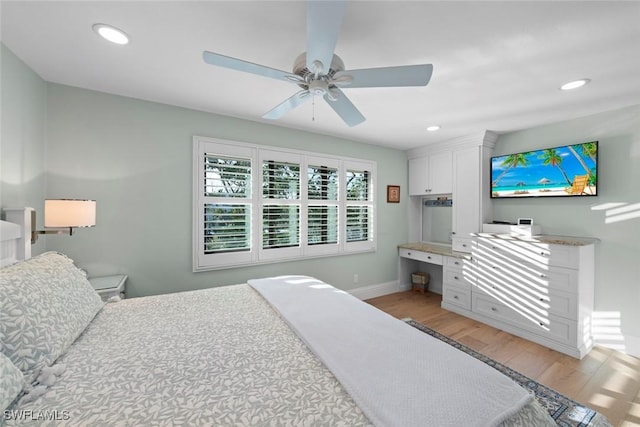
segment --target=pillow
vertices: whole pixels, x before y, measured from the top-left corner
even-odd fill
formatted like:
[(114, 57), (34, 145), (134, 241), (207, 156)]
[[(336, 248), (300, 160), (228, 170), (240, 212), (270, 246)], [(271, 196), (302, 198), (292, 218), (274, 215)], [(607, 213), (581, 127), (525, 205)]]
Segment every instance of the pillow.
[(33, 382), (41, 369), (52, 364), (73, 342), (84, 330), (104, 304), (87, 280), (86, 275), (74, 265), (72, 260), (64, 255), (54, 252), (48, 252), (25, 261), (5, 267), (0, 270), (0, 341), (3, 345), (3, 352), (23, 373), (28, 384)]
[(24, 378), (22, 373), (7, 357), (0, 353), (0, 412), (4, 411), (21, 393), (24, 385)]

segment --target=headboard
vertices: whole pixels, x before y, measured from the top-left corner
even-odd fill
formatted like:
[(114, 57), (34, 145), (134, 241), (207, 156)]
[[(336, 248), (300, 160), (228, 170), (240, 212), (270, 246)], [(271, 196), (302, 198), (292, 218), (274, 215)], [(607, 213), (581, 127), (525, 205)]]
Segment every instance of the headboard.
[(31, 225), (33, 208), (25, 207), (26, 208), (4, 209), (6, 220), (0, 221), (0, 267), (15, 263), (15, 262), (31, 258)]

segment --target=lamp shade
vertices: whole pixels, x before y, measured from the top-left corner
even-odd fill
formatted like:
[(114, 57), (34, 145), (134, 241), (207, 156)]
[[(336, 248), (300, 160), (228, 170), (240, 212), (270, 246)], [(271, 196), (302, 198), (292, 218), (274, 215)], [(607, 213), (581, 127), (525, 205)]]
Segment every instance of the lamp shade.
[(46, 199), (44, 211), (44, 227), (88, 227), (95, 226), (96, 222), (96, 200), (60, 199)]

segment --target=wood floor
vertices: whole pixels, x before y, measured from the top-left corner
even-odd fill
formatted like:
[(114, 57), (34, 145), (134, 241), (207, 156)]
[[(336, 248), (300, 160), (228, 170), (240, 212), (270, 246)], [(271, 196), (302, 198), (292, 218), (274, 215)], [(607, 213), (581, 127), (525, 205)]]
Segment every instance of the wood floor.
[(613, 426), (640, 426), (640, 359), (603, 347), (596, 347), (581, 360), (566, 355), (440, 308), (441, 296), (434, 293), (420, 293), (407, 291), (370, 299), (365, 301), (397, 318), (411, 318), (484, 354), (503, 364), (512, 368), (584, 405), (600, 412), (607, 417)]

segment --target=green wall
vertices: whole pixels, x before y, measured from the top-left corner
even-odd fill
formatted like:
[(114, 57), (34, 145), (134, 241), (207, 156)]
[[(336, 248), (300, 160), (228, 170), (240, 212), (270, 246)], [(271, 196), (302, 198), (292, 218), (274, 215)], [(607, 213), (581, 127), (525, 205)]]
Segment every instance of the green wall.
[(595, 302), (596, 316), (593, 324), (598, 328), (607, 321), (612, 328), (602, 330), (603, 336), (600, 341), (622, 349), (632, 354), (640, 355), (640, 105), (503, 135), (497, 141), (494, 153), (500, 155), (523, 151), (598, 140), (599, 144), (598, 173), (598, 196), (594, 198), (516, 199), (493, 200), (494, 220), (514, 220), (520, 217), (532, 217), (536, 223), (541, 225), (545, 234), (551, 234), (592, 237), (599, 239), (596, 248), (595, 275)]
[[(31, 206), (38, 211), (37, 228), (43, 229), (42, 215), (45, 198), (93, 198), (98, 202), (97, 227), (89, 229), (80, 229), (72, 236), (41, 236), (32, 251), (57, 250), (67, 254), (92, 275), (123, 273), (129, 274), (128, 290), (129, 296), (142, 296), (245, 282), (247, 279), (282, 274), (304, 274), (316, 276), (345, 290), (397, 281), (397, 245), (407, 240), (407, 213), (406, 196), (397, 204), (386, 204), (386, 184), (401, 185), (404, 190), (407, 182), (406, 157), (402, 151), (170, 106), (69, 87), (45, 82), (1, 43), (2, 123), (0, 208)], [(376, 252), (197, 273), (192, 273), (192, 139), (194, 135), (206, 136), (374, 160), (378, 162), (377, 196), (378, 200), (378, 248)], [(353, 283), (353, 274), (358, 274), (358, 283)]]
[[(386, 204), (386, 184), (396, 184), (406, 188), (406, 155), (401, 151), (237, 119), (54, 84), (47, 84), (47, 197), (96, 198), (98, 209), (97, 227), (80, 231), (71, 238), (49, 238), (47, 248), (65, 252), (92, 275), (123, 273), (129, 274), (128, 293), (133, 297), (244, 282), (251, 278), (283, 274), (310, 274), (345, 290), (375, 284), (391, 282), (397, 279), (397, 245), (407, 240), (407, 204)], [(374, 160), (378, 162), (377, 196), (378, 200), (378, 252), (196, 273), (192, 273), (192, 138), (195, 134), (204, 136)], [(353, 283), (353, 274), (359, 275), (358, 284)]]
[[(12, 208), (30, 206), (42, 213), (46, 188), (46, 169), (45, 165), (46, 141), (45, 129), (46, 123), (46, 83), (0, 42), (0, 78), (1, 82), (0, 123), (0, 177), (0, 208)], [(42, 236), (32, 248), (33, 255), (45, 251), (46, 237)], [(40, 228), (43, 224), (43, 219), (41, 215), (36, 221)]]

